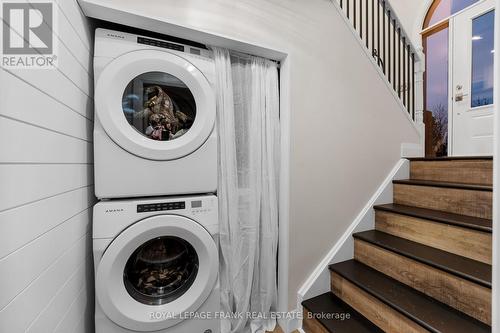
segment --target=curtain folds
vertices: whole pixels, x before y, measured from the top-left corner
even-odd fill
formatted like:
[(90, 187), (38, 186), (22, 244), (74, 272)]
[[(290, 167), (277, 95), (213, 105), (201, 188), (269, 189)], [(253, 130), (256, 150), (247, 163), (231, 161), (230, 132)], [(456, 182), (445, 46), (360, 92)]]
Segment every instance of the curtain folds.
[(221, 264), (220, 273), (222, 312), (235, 314), (234, 318), (222, 320), (222, 333), (262, 332), (274, 329), (275, 321), (270, 317), (270, 312), (276, 310), (277, 296), (277, 276), (279, 153), (279, 93), (277, 64), (266, 59), (244, 55), (232, 54), (227, 50), (214, 47), (216, 71), (219, 147), (219, 187), (218, 192), (220, 215), (220, 254)]

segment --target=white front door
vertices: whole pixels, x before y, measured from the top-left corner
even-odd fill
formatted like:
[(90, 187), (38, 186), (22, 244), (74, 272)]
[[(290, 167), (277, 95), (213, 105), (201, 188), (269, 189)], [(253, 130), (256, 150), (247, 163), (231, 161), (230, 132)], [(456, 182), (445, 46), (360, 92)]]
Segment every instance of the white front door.
[(494, 46), (494, 0), (486, 0), (454, 16), (450, 23), (452, 35), (451, 39), (451, 56), (452, 60), (450, 73), (451, 117), (451, 156), (493, 155), (493, 118)]

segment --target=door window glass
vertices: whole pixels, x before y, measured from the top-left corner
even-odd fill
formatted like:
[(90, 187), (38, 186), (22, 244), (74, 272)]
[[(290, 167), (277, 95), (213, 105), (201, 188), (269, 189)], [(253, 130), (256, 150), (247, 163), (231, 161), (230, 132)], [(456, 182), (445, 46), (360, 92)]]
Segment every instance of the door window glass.
[(447, 156), (448, 140), (448, 87), (449, 65), (448, 61), (449, 47), (449, 28), (445, 28), (441, 30), (425, 37), (424, 41), (426, 46), (426, 78), (425, 83), (426, 87), (425, 110), (432, 112), (432, 120), (429, 125), (432, 142), (431, 146), (432, 150), (426, 153), (432, 156)]
[(142, 135), (153, 140), (166, 141), (177, 139), (189, 131), (196, 117), (196, 105), (194, 97), (189, 89), (183, 82), (173, 75), (159, 72), (148, 72), (133, 79), (127, 86), (123, 94), (122, 103), (123, 112), (129, 124)]
[(472, 70), (471, 107), (478, 107), (493, 104), (494, 62), (494, 11), (492, 11), (472, 20)]
[(176, 237), (166, 236), (151, 240), (139, 247), (131, 256), (127, 262), (124, 272), (124, 281), (126, 289), (131, 296), (136, 300), (144, 304), (151, 305), (159, 305), (169, 303), (175, 300), (181, 296), (191, 287), (198, 273), (199, 262), (197, 254), (191, 244), (184, 240)]

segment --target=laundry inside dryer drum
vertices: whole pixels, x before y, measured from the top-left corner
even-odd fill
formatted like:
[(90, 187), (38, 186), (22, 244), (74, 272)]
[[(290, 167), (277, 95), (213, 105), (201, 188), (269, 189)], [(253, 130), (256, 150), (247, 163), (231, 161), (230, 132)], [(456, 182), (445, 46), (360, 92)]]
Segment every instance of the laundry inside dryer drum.
[(176, 77), (167, 73), (157, 72), (149, 72), (136, 77), (129, 83), (124, 92), (122, 100), (122, 106), (124, 114), (129, 124), (136, 130), (144, 136), (152, 140), (167, 141), (174, 140), (182, 136), (189, 131), (195, 120), (196, 116), (196, 107), (195, 98), (186, 84)]
[(194, 248), (186, 241), (177, 237), (166, 236), (153, 239), (139, 247), (131, 256), (127, 262), (124, 272), (124, 280), (125, 286), (129, 294), (136, 300), (144, 304), (151, 305), (159, 305), (172, 302), (184, 294), (190, 288), (197, 276), (199, 265), (199, 260)]

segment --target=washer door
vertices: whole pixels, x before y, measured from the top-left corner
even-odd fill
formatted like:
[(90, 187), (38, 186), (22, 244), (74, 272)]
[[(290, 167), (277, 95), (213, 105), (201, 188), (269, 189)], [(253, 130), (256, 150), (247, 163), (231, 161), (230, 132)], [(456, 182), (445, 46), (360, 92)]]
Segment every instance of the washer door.
[(96, 296), (105, 314), (118, 325), (131, 330), (140, 331), (152, 331), (164, 329), (175, 325), (182, 320), (179, 315), (197, 310), (209, 296), (215, 284), (218, 273), (218, 250), (212, 237), (202, 226), (190, 219), (175, 215), (159, 215), (139, 221), (122, 232), (107, 248), (99, 264), (96, 275)]
[(156, 50), (140, 50), (125, 54), (113, 60), (103, 71), (96, 84), (95, 93), (95, 105), (96, 113), (106, 132), (114, 142), (130, 153), (147, 159), (158, 160), (169, 160), (181, 158), (197, 150), (207, 139), (215, 126), (216, 110), (214, 93), (208, 81), (201, 71), (185, 59), (168, 52)]

